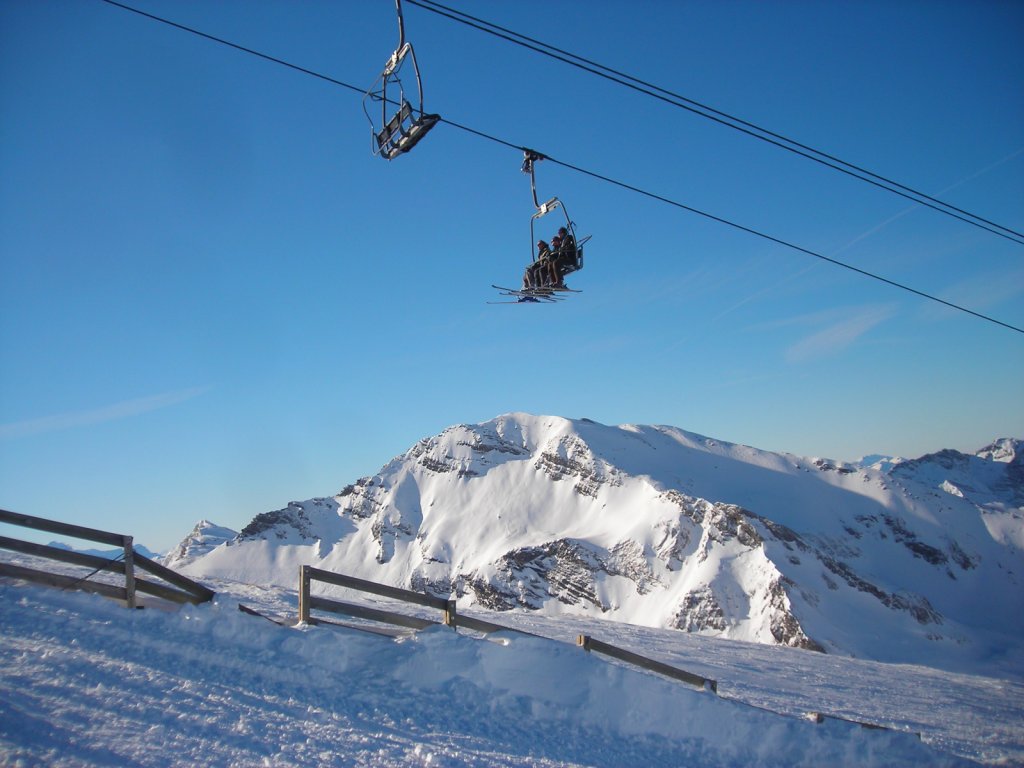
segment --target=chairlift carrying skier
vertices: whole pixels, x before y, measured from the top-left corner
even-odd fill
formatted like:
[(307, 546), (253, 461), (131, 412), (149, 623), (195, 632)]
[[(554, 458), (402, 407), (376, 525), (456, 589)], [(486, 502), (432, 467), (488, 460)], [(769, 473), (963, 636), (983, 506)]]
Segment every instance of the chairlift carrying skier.
[[(533, 203), (536, 209), (530, 220), (531, 246), (531, 259), (524, 271), (522, 288), (516, 289), (494, 286), (504, 296), (518, 299), (514, 301), (493, 303), (546, 302), (560, 301), (569, 293), (578, 293), (564, 284), (564, 276), (583, 268), (583, 243), (589, 240), (589, 235), (581, 239), (576, 238), (575, 225), (571, 220), (563, 203), (556, 196), (543, 203), (539, 202), (536, 191), (534, 164), (545, 157), (539, 153), (526, 149), (524, 153), (523, 172), (530, 174)], [(551, 247), (542, 239), (537, 239), (537, 223), (539, 219), (559, 209), (565, 220), (551, 240)], [(535, 244), (538, 249), (537, 253), (532, 252)]]

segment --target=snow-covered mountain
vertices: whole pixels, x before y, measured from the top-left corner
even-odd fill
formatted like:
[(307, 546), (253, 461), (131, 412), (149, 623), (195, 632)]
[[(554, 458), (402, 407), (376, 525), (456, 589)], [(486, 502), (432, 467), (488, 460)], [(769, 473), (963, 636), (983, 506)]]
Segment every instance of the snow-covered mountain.
[(1024, 613), (1020, 587), (1024, 569), (1024, 452), (1020, 440), (1002, 440), (970, 456), (949, 451), (895, 464), (891, 471), (767, 452), (662, 426), (605, 426), (586, 419), (510, 414), (481, 424), (456, 426), (421, 441), (372, 476), (358, 480), (333, 497), (312, 499), (257, 516), (237, 537), (182, 566), (188, 573), (294, 587), (301, 563), (428, 592), (497, 611), (519, 609), (596, 616), (633, 623), (893, 661), (1020, 664)]
[(238, 536), (238, 532), (231, 529), (216, 525), (207, 520), (200, 520), (190, 533), (172, 550), (161, 559), (164, 565), (173, 569), (179, 569), (198, 557), (206, 554), (222, 544), (232, 540)]

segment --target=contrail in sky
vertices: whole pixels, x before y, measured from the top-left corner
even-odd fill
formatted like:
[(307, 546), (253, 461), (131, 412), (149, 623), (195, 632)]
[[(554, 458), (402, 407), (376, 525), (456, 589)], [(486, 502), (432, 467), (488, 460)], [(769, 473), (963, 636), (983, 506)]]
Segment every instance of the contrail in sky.
[(0, 439), (9, 439), (99, 424), (128, 418), (175, 405), (198, 396), (207, 391), (209, 387), (197, 387), (129, 400), (93, 409), (74, 411), (6, 424), (0, 424)]

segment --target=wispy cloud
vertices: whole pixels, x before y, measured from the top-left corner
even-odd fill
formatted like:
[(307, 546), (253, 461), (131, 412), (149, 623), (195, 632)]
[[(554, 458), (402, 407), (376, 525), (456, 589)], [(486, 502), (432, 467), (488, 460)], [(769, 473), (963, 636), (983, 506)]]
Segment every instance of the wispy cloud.
[[(1024, 268), (1007, 272), (989, 271), (959, 281), (944, 288), (938, 295), (942, 298), (977, 311), (987, 311), (997, 307), (1019, 301), (1024, 292)], [(927, 312), (925, 316), (932, 319), (948, 315), (954, 310), (931, 303), (921, 310)]]
[[(869, 331), (894, 315), (896, 310), (894, 305), (881, 305), (837, 310), (826, 320), (820, 312), (814, 316), (816, 325), (827, 322), (825, 326), (788, 347), (784, 356), (788, 362), (802, 362), (812, 359), (836, 354), (849, 347)], [(836, 314), (842, 315), (836, 320)]]
[(207, 391), (209, 387), (197, 387), (188, 389), (129, 400), (93, 409), (74, 411), (0, 425), (0, 439), (10, 439), (70, 429), (121, 420), (172, 406), (196, 397)]
[[(848, 250), (861, 241), (875, 234), (889, 225), (911, 213), (925, 207), (919, 203), (915, 203), (855, 237), (837, 250), (833, 252), (831, 256), (836, 256)], [(1013, 160), (1024, 153), (1024, 148), (1020, 148), (1012, 153), (984, 167), (944, 188), (935, 194), (940, 196), (987, 173), (992, 170)]]
[[(783, 286), (822, 264), (819, 260), (813, 263), (757, 290), (751, 294), (721, 311), (708, 322), (714, 323), (748, 303), (763, 296), (774, 292)], [(914, 203), (866, 230), (829, 254), (831, 258), (836, 258), (862, 241), (869, 238), (898, 220), (923, 207), (920, 203)], [(1015, 159), (1024, 153), (1024, 146), (992, 163), (953, 183), (939, 191), (936, 195), (942, 195), (987, 173)], [(850, 320), (850, 330), (857, 324)], [(990, 291), (988, 295), (991, 299), (993, 295)], [(1004, 286), (1004, 291), (1010, 290)], [(678, 346), (681, 341), (673, 346)]]

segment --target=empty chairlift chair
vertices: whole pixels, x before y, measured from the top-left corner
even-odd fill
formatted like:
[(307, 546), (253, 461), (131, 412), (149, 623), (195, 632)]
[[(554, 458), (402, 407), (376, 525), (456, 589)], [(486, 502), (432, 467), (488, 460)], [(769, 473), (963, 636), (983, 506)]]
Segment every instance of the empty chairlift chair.
[[(396, 0), (400, 37), (398, 47), (389, 59), (381, 75), (363, 98), (364, 111), (371, 124), (373, 140), (373, 153), (389, 160), (410, 151), (429, 131), (441, 119), (439, 115), (426, 113), (423, 108), (423, 95), (422, 82), (412, 45), (404, 39), (404, 26), (400, 0)], [(417, 105), (408, 99), (402, 80), (402, 70), (407, 61), (415, 81), (415, 93), (410, 93)], [(377, 109), (371, 102), (380, 102), (379, 121), (371, 112)]]

